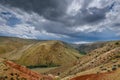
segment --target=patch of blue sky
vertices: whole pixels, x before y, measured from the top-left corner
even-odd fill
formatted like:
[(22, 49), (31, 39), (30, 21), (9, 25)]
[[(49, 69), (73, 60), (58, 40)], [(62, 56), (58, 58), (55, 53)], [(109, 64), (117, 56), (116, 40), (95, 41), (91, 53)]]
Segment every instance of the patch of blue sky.
[(11, 27), (15, 27), (16, 24), (20, 24), (21, 22), (21, 20), (20, 19), (16, 17), (17, 16), (9, 12), (0, 12), (0, 17), (1, 17), (7, 21), (6, 25), (10, 26)]
[(13, 27), (15, 27), (16, 24), (20, 24), (21, 22), (21, 20), (15, 17), (10, 17), (7, 21), (7, 25)]

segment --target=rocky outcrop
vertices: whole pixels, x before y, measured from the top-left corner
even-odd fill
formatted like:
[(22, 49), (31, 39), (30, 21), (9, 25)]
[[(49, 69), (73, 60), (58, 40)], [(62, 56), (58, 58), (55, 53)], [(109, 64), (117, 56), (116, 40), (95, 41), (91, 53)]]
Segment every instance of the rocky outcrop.
[(14, 69), (15, 69), (19, 71), (24, 74), (26, 74), (29, 78), (31, 80), (52, 80), (54, 79), (49, 76), (43, 75), (42, 75), (30, 70), (30, 69), (27, 68), (23, 66), (17, 64), (11, 61), (4, 61), (5, 64), (13, 68)]

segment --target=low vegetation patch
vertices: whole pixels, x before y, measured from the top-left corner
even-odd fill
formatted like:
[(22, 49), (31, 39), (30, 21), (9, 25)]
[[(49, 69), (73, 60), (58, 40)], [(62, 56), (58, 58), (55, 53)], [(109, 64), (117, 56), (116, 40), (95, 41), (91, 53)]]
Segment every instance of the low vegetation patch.
[(26, 67), (31, 69), (36, 68), (46, 68), (55, 67), (59, 67), (60, 65), (53, 64), (49, 65), (43, 64), (44, 65), (39, 65), (35, 66), (37, 65), (33, 66), (35, 65), (28, 66)]

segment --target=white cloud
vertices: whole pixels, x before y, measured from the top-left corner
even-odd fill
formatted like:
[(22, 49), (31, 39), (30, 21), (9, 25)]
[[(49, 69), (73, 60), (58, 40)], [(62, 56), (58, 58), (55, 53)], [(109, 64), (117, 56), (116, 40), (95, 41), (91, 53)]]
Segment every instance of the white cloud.
[(80, 41), (78, 42), (74, 42), (74, 44), (83, 44), (94, 43), (92, 42), (84, 41)]
[(73, 0), (71, 4), (69, 6), (67, 12), (67, 14), (75, 16), (73, 15), (76, 15), (81, 8), (81, 4), (82, 0)]
[(75, 28), (75, 31), (80, 32), (78, 31), (82, 32), (90, 29), (90, 26), (81, 26), (83, 27), (79, 27)]
[(102, 32), (108, 27), (104, 27), (103, 24), (104, 23), (99, 23), (101, 24), (92, 25), (88, 25), (78, 26), (71, 28), (68, 29), (74, 32), (78, 32), (76, 33), (80, 32), (78, 33), (84, 33), (88, 34), (94, 32)]
[[(18, 37), (27, 38), (28, 37), (29, 38), (38, 38), (36, 37), (39, 33), (40, 35), (40, 32), (34, 29), (36, 28), (32, 27), (27, 27), (27, 25), (22, 25), (24, 24), (20, 25), (16, 25), (16, 27), (10, 27), (6, 25), (2, 26), (0, 26), (0, 33), (7, 34), (16, 35)], [(25, 37), (25, 36), (26, 36), (26, 37)]]
[(117, 0), (91, 0), (93, 1), (89, 4), (88, 8), (93, 7), (99, 8), (103, 8), (107, 6), (110, 6), (112, 2), (113, 4), (113, 2)]

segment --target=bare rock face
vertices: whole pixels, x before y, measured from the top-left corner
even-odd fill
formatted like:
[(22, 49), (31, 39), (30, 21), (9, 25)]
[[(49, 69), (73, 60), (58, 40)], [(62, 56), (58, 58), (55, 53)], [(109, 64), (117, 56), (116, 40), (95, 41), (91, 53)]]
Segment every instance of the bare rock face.
[(11, 79), (16, 80), (53, 80), (53, 78), (51, 76), (43, 75), (37, 73), (33, 71), (32, 71), (29, 69), (23, 66), (17, 64), (11, 61), (6, 60), (2, 60), (0, 63), (0, 80), (4, 80), (5, 79), (6, 80), (7, 77), (7, 80), (13, 80)]
[(25, 67), (22, 66), (14, 63), (10, 61), (5, 61), (5, 63), (13, 68), (22, 72), (27, 75), (31, 76), (32, 79), (37, 80), (41, 79), (42, 77), (43, 76), (30, 70)]

